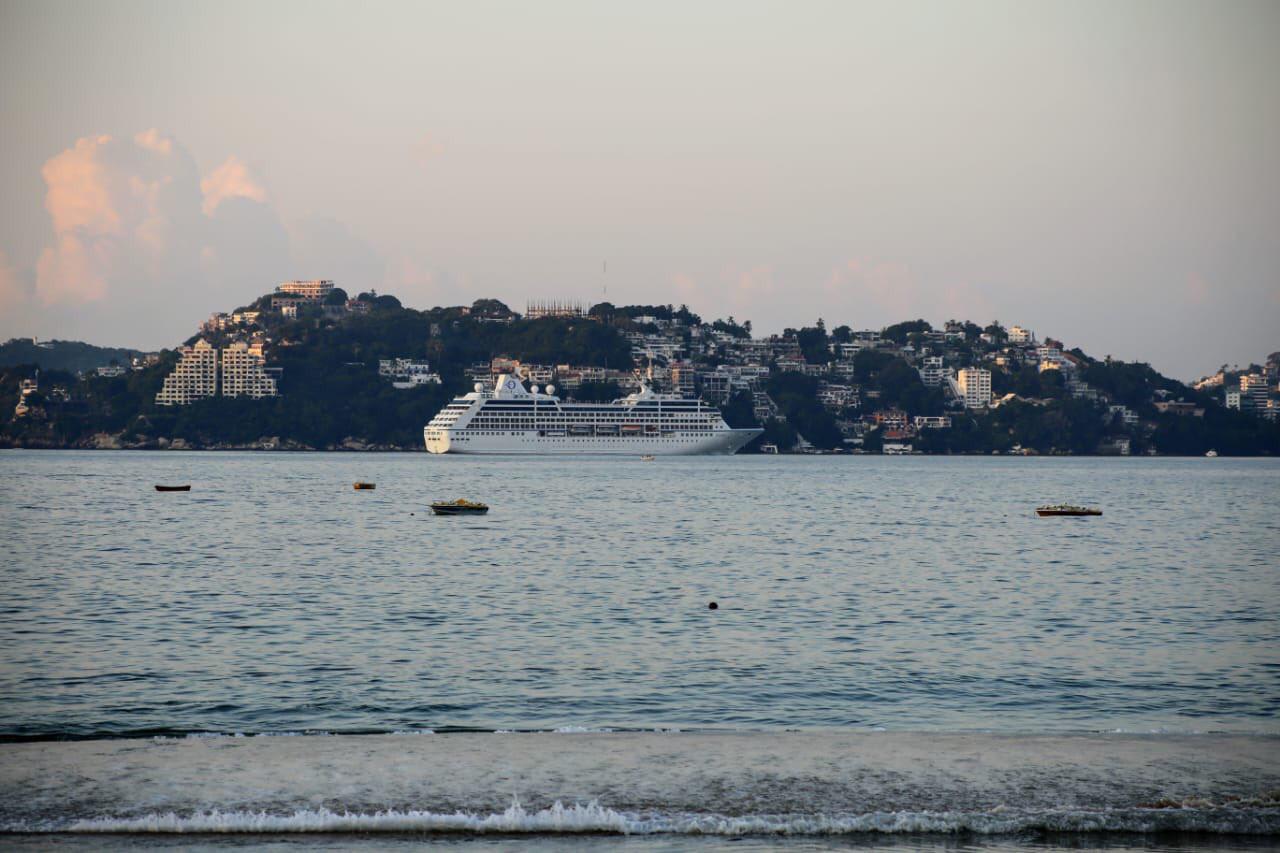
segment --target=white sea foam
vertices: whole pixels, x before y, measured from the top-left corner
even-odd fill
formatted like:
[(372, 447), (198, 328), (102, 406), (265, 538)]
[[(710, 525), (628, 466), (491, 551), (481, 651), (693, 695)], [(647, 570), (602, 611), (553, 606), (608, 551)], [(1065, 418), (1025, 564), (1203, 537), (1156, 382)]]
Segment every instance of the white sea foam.
[(597, 728), (578, 726), (564, 726), (553, 730), (554, 733), (566, 734), (591, 733), (613, 733), (615, 730), (611, 728)]
[[(124, 818), (101, 817), (73, 821), (45, 830), (81, 833), (293, 833), (402, 832), (563, 834), (568, 833), (715, 835), (787, 835), (791, 836), (924, 833), (1001, 835), (1031, 831), (1068, 832), (1200, 832), (1242, 834), (1280, 834), (1280, 808), (1203, 808), (1028, 811), (1000, 809), (984, 812), (906, 811), (843, 815), (768, 814), (737, 816), (706, 814), (644, 814), (614, 810), (595, 802), (567, 805), (558, 802), (547, 808), (530, 812), (517, 801), (501, 813), (480, 814), (463, 811), (444, 813), (411, 810), (359, 813), (304, 809), (287, 814), (247, 811), (212, 811), (183, 815), (171, 812)], [(31, 825), (7, 828), (31, 832)]]

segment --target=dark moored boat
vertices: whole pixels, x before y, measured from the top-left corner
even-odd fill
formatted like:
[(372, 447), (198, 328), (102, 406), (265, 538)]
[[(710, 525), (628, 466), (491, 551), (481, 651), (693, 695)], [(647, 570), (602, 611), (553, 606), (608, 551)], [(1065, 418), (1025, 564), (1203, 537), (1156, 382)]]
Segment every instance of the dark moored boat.
[(1102, 511), (1096, 508), (1072, 505), (1062, 504), (1058, 505), (1049, 505), (1037, 507), (1036, 514), (1041, 517), (1064, 516), (1102, 516)]
[(353, 488), (356, 490), (372, 490), (376, 488), (376, 484), (371, 482), (366, 482), (358, 481), (353, 484)]
[(431, 509), (437, 515), (477, 515), (487, 513), (489, 508), (486, 504), (468, 501), (464, 499), (459, 499), (454, 501), (444, 501), (431, 503)]
[(186, 492), (191, 490), (191, 484), (181, 485), (164, 485), (156, 484), (154, 487), (157, 492)]

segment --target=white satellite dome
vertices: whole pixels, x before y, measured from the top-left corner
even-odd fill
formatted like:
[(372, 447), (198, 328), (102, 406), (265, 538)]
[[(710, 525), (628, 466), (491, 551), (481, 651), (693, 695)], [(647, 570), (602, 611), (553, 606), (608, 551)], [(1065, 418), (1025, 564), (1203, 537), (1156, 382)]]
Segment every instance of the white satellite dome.
[(484, 387), (483, 383), (479, 382), (476, 382), (473, 387), (475, 392), (479, 393), (483, 391)]
[(531, 392), (536, 395), (539, 391), (539, 386), (535, 384), (531, 386)]
[(555, 386), (552, 384), (548, 384), (544, 389), (546, 394), (551, 395), (555, 394)]

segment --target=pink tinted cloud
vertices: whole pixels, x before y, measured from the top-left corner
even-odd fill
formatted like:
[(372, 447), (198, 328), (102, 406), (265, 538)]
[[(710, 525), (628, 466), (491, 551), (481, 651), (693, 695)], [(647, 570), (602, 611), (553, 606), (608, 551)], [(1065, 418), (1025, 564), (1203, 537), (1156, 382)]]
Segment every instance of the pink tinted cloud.
[(696, 299), (698, 292), (698, 288), (696, 280), (689, 273), (679, 272), (672, 275), (671, 280), (671, 284), (680, 301), (685, 304), (691, 304)]
[(24, 304), (29, 300), (30, 296), (28, 289), (20, 279), (16, 270), (9, 260), (6, 253), (0, 248), (0, 309), (7, 311), (15, 310), (19, 306)]
[(948, 312), (948, 317), (963, 320), (969, 320), (984, 323), (992, 319), (995, 312), (992, 303), (980, 288), (968, 282), (958, 282), (944, 286), (941, 303), (945, 306)]
[(121, 229), (120, 216), (112, 204), (111, 193), (99, 151), (113, 142), (109, 135), (80, 138), (72, 148), (66, 150), (47, 161), (42, 169), (42, 174), (47, 186), (45, 206), (51, 217), (54, 230), (60, 233), (76, 229), (84, 229), (97, 234), (118, 234)]
[(44, 248), (37, 262), (37, 295), (45, 305), (98, 301), (104, 299), (108, 292), (107, 279), (100, 271), (113, 265), (113, 250), (109, 243), (102, 241), (85, 241), (73, 234), (63, 234), (58, 237), (55, 246)]
[(1211, 289), (1208, 283), (1203, 276), (1196, 272), (1190, 272), (1184, 288), (1184, 299), (1193, 306), (1201, 306), (1207, 304)]
[(211, 216), (222, 201), (232, 198), (246, 198), (264, 204), (267, 199), (266, 190), (251, 174), (247, 166), (235, 156), (231, 156), (200, 182), (200, 188), (203, 195), (202, 210), (206, 216)]
[(900, 262), (875, 260), (859, 257), (850, 260), (832, 270), (823, 286), (823, 296), (837, 304), (857, 304), (867, 300), (891, 316), (904, 317), (919, 312), (918, 286), (910, 269)]
[(48, 187), (45, 202), (55, 233), (54, 244), (44, 249), (37, 263), (36, 293), (45, 305), (102, 300), (107, 294), (109, 280), (129, 256), (136, 256), (142, 268), (153, 271), (163, 266), (158, 260), (168, 249), (172, 218), (170, 189), (175, 175), (169, 163), (174, 148), (171, 141), (149, 130), (130, 140), (116, 140), (106, 135), (85, 137), (46, 162), (41, 172)]

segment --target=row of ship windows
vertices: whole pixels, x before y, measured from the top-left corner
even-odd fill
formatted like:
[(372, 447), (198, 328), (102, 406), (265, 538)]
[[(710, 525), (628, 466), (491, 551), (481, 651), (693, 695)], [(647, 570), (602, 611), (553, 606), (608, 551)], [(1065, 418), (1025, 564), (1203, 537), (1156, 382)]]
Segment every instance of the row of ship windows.
[[(479, 424), (572, 424), (581, 423), (582, 418), (477, 418), (470, 423)], [(644, 418), (594, 418), (595, 423), (616, 424), (655, 424), (660, 423), (667, 424), (677, 421), (692, 424), (707, 420), (713, 420), (707, 414), (698, 418)]]
[[(602, 412), (588, 412), (569, 410), (495, 410), (488, 409), (474, 414), (476, 418), (489, 417), (501, 417), (525, 419), (624, 419), (653, 420), (659, 418), (685, 418), (714, 416), (720, 413), (716, 409), (686, 410), (613, 410)], [(441, 415), (447, 414), (457, 416), (452, 413), (440, 412)]]
[[(648, 415), (660, 413), (675, 413), (680, 414), (712, 411), (712, 407), (702, 406), (679, 406), (649, 407), (637, 406), (633, 407), (621, 406), (599, 407), (573, 407), (569, 408), (551, 407), (520, 407), (488, 406), (480, 410), (486, 413), (538, 414), (543, 415), (559, 414), (570, 415), (593, 414), (637, 414)], [(448, 411), (465, 411), (465, 409), (448, 409)]]
[[(636, 433), (617, 435), (591, 436), (593, 435), (546, 436), (544, 430), (538, 430), (538, 437), (567, 438), (607, 438), (622, 437), (630, 440), (639, 438), (650, 439), (657, 439), (659, 436)], [(467, 429), (465, 434), (477, 436), (528, 436), (533, 430), (515, 431)], [(684, 428), (680, 434), (696, 432), (708, 432), (713, 430), (709, 427), (695, 427)], [(440, 437), (439, 434), (433, 432), (430, 437)]]
[[(700, 401), (689, 401), (684, 403), (680, 402), (659, 403), (617, 404), (608, 404), (595, 406), (587, 405), (572, 405), (564, 410), (582, 412), (607, 412), (623, 410), (652, 411), (662, 410), (685, 411), (708, 407)], [(481, 408), (487, 410), (524, 411), (556, 411), (561, 409), (560, 404), (544, 404), (540, 407), (532, 403), (503, 403), (488, 403)], [(462, 411), (470, 409), (471, 405), (451, 404), (445, 407), (449, 410)]]
[[(674, 437), (665, 436), (659, 437), (652, 436), (618, 437), (599, 437), (583, 436), (573, 437), (555, 436), (551, 437), (543, 436), (538, 436), (539, 439), (546, 441), (567, 442), (590, 441), (594, 443), (602, 441), (631, 441), (635, 438), (645, 438), (650, 441), (681, 441), (686, 439), (678, 436)], [(484, 433), (474, 433), (470, 436), (453, 436), (451, 441), (467, 441), (470, 437), (491, 436), (518, 436), (522, 434), (516, 433), (486, 432)]]

